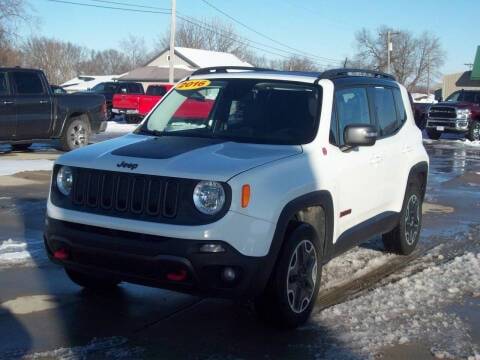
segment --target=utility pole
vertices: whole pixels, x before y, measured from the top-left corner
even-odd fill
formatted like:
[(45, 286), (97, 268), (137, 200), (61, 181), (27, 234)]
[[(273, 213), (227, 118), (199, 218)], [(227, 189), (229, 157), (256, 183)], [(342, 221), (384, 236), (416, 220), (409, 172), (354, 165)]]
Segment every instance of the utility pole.
[(169, 83), (173, 84), (174, 82), (174, 52), (175, 44), (176, 22), (176, 0), (171, 0), (171, 23), (169, 56)]
[(393, 46), (392, 47), (391, 36), (391, 30), (387, 31), (387, 73), (391, 74), (391, 53)]
[(427, 94), (429, 97), (430, 93), (430, 54), (428, 54), (427, 57)]

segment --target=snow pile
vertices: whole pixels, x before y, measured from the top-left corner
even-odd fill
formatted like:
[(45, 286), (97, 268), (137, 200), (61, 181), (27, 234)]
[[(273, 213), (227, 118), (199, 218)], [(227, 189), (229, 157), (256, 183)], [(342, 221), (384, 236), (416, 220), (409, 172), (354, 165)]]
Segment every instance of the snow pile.
[(8, 160), (0, 159), (0, 176), (12, 175), (16, 173), (27, 171), (52, 171), (54, 161), (42, 159), (38, 160)]
[(120, 122), (113, 121), (109, 121), (107, 125), (106, 133), (110, 133), (123, 134), (129, 133), (136, 129), (138, 126), (138, 124), (128, 124)]
[(40, 260), (46, 256), (43, 249), (43, 243), (41, 240), (17, 241), (10, 239), (4, 241), (0, 241), (0, 269), (17, 265), (25, 265), (34, 264), (34, 261)]
[(123, 337), (112, 337), (110, 338), (99, 339), (95, 338), (86, 345), (69, 348), (60, 348), (55, 350), (32, 354), (23, 356), (22, 359), (29, 360), (38, 360), (57, 359), (66, 360), (89, 359), (140, 359), (144, 349), (137, 347), (129, 347), (127, 344), (127, 339)]
[(480, 255), (469, 252), (455, 258), (450, 262), (428, 268), (416, 274), (372, 291), (365, 295), (327, 309), (314, 317), (314, 321), (323, 327), (327, 327), (341, 342), (343, 347), (368, 355), (386, 346), (420, 340), (424, 337), (428, 337), (430, 342), (436, 343), (435, 348), (438, 353), (445, 352), (457, 357), (465, 357), (480, 353), (480, 349), (472, 345), (465, 325), (458, 317), (442, 312), (441, 307), (456, 302), (464, 296), (477, 293), (480, 288)]
[(461, 140), (456, 140), (457, 143), (459, 143), (463, 144), (467, 146), (476, 147), (480, 147), (480, 141), (471, 141), (467, 139), (463, 139)]

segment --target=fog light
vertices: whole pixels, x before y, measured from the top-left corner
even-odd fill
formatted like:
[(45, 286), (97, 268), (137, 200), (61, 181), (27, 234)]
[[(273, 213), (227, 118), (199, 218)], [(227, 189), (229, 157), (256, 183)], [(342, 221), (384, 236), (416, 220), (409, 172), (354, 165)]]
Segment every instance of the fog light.
[(222, 277), (224, 281), (229, 282), (233, 282), (237, 277), (237, 275), (234, 269), (230, 267), (225, 267), (222, 272)]
[(225, 252), (225, 248), (222, 245), (218, 244), (204, 244), (200, 246), (200, 252), (207, 253), (218, 253)]

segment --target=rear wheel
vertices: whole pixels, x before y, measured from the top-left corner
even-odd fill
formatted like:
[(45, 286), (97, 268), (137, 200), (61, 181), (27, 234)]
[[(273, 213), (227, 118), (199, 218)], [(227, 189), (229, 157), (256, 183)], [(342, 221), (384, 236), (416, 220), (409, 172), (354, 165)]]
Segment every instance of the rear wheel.
[(435, 129), (428, 128), (426, 131), (429, 138), (435, 140), (439, 140), (441, 136), (443, 134)]
[(64, 151), (69, 151), (88, 145), (91, 131), (88, 119), (84, 116), (70, 118), (65, 127), (61, 138), (60, 139), (60, 149)]
[(480, 121), (478, 120), (471, 122), (467, 136), (468, 140), (473, 141), (480, 141)]
[(292, 328), (301, 325), (307, 321), (314, 306), (318, 293), (321, 275), (321, 265), (320, 260), (321, 248), (313, 230), (308, 224), (299, 223), (288, 235), (269, 283), (263, 294), (255, 300), (255, 308), (259, 316), (268, 322), (284, 328)]
[(101, 290), (111, 290), (116, 288), (120, 281), (111, 278), (105, 277), (94, 276), (89, 274), (87, 274), (70, 269), (66, 268), (65, 271), (71, 281), (82, 287), (90, 289)]
[(407, 189), (400, 217), (399, 224), (391, 231), (383, 235), (383, 242), (386, 249), (392, 252), (403, 255), (407, 255), (413, 252), (417, 245), (421, 229), (422, 217), (422, 197), (420, 187), (417, 183), (410, 183)]
[(27, 151), (32, 144), (33, 143), (29, 143), (25, 144), (12, 144), (11, 147), (12, 147), (12, 151)]

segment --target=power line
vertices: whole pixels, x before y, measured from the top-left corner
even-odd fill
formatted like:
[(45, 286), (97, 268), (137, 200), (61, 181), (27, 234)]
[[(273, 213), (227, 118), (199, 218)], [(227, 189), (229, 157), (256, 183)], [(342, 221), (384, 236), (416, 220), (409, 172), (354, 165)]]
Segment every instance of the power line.
[(118, 5), (132, 7), (142, 8), (149, 9), (164, 10), (168, 11), (172, 10), (170, 8), (166, 8), (158, 7), (154, 6), (140, 5), (124, 2), (120, 2), (103, 0), (89, 0), (92, 2), (102, 3)]
[(334, 59), (326, 57), (318, 56), (314, 54), (303, 51), (290, 46), (275, 39), (258, 31), (235, 18), (224, 11), (220, 9), (206, 0), (202, 0), (204, 3), (225, 16), (236, 23), (253, 32), (258, 35), (275, 43), (291, 50), (295, 51), (295, 52), (304, 54), (308, 57), (337, 62), (342, 61), (338, 59)]
[(100, 5), (81, 3), (72, 1), (62, 0), (46, 0), (48, 1), (58, 3), (88, 7), (100, 8), (105, 9), (110, 9), (117, 10), (134, 12), (141, 13), (164, 14), (170, 14), (170, 12), (162, 11), (146, 10), (127, 8)]
[[(218, 31), (213, 29), (207, 25), (197, 22), (198, 20), (194, 18), (177, 15), (178, 18), (195, 26), (199, 27), (212, 33), (228, 39), (233, 40), (245, 46), (267, 53), (288, 59), (292, 55), (297, 55), (297, 54), (289, 52), (285, 50), (274, 48), (272, 49), (285, 52), (291, 55), (282, 54), (257, 46), (251, 45), (251, 43), (259, 44), (261, 46), (269, 48), (273, 47), (247, 39), (243, 41), (224, 34)], [(323, 63), (313, 59), (309, 59), (314, 63), (318, 65), (324, 66), (332, 64), (332, 62), (328, 62), (324, 61)]]

